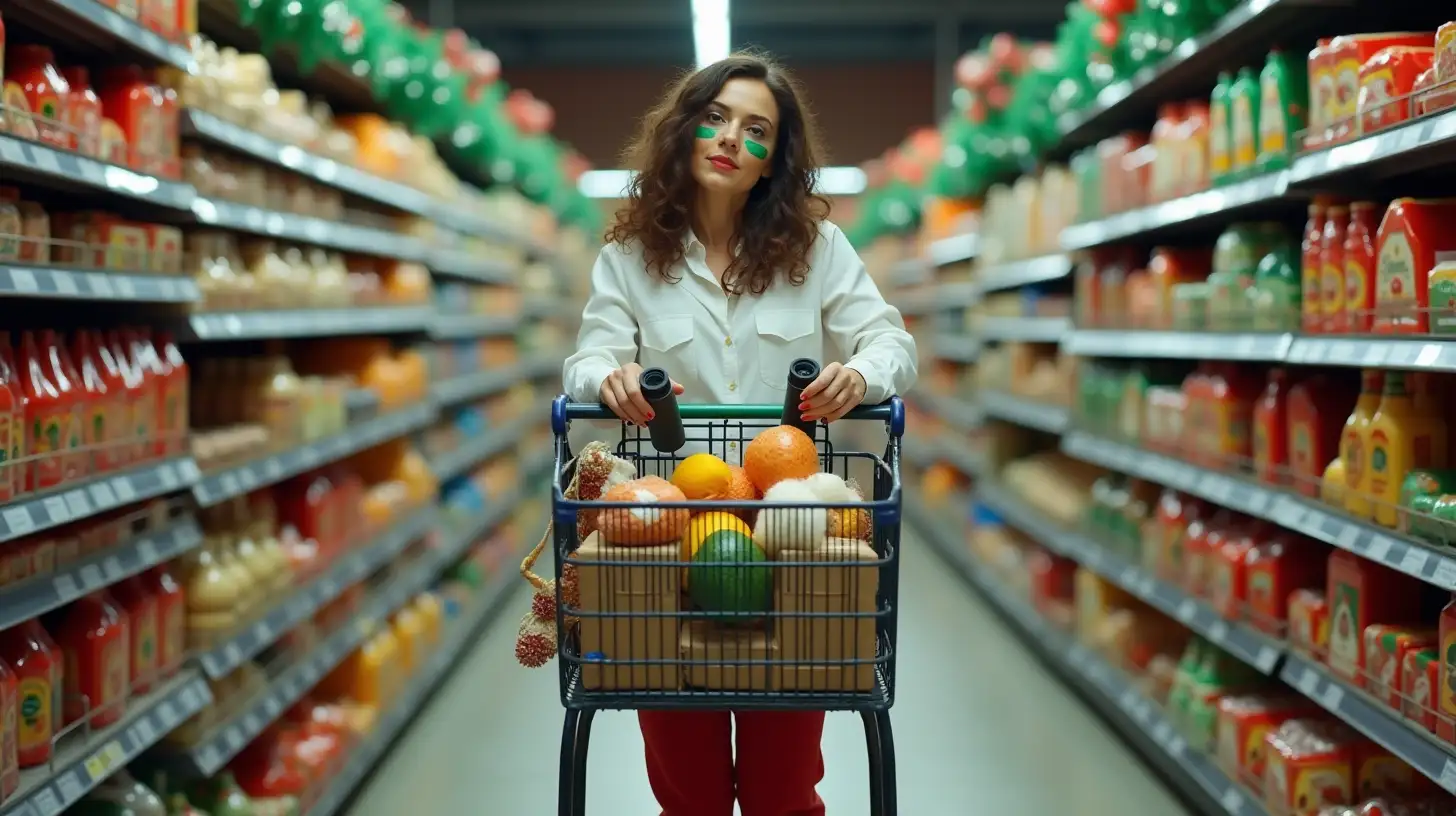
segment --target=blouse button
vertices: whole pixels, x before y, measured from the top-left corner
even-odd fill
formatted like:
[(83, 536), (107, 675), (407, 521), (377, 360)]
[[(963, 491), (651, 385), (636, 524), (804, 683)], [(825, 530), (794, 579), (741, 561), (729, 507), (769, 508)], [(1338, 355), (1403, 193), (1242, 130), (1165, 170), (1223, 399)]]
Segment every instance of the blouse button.
[(732, 337), (726, 337), (724, 343), (725, 347), (731, 347), (733, 344)]
[(736, 391), (737, 386), (737, 382), (731, 382), (727, 385), (730, 391)]

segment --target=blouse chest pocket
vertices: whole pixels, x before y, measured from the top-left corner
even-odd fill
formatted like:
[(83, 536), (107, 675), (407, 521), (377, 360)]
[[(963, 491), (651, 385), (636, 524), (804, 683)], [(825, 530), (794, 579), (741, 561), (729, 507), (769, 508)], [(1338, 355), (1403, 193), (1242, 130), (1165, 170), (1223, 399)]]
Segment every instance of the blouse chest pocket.
[(764, 383), (780, 391), (787, 389), (788, 368), (796, 358), (807, 357), (823, 362), (817, 359), (822, 350), (818, 341), (819, 315), (813, 309), (757, 311), (754, 315), (760, 347), (759, 361), (761, 377)]
[(694, 336), (694, 325), (692, 314), (661, 316), (642, 321), (640, 325), (641, 339), (641, 351), (638, 362), (645, 368), (663, 367), (673, 379), (680, 381), (685, 378), (696, 377), (697, 365), (691, 354), (691, 342)]

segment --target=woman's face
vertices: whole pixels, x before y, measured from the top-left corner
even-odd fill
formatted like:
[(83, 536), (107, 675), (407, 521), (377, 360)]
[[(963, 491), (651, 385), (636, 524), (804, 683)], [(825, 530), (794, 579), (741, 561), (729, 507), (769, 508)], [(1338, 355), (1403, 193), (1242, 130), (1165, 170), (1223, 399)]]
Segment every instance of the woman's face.
[(758, 79), (735, 78), (726, 82), (697, 125), (694, 143), (692, 169), (693, 177), (705, 191), (732, 195), (748, 193), (760, 179), (770, 175), (777, 137), (779, 110), (773, 95), (765, 83)]

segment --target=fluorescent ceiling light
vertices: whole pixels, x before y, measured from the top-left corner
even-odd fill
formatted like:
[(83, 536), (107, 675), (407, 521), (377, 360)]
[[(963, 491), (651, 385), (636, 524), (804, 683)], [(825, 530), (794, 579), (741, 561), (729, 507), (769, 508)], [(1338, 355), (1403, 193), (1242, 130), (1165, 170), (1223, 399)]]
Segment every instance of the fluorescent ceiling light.
[(730, 0), (691, 0), (696, 68), (700, 69), (729, 56), (731, 49)]
[[(603, 199), (624, 198), (632, 180), (632, 170), (591, 170), (583, 174), (578, 181), (579, 191), (588, 198)], [(817, 190), (820, 194), (832, 196), (851, 196), (863, 193), (866, 187), (866, 176), (860, 168), (851, 166), (821, 168)]]

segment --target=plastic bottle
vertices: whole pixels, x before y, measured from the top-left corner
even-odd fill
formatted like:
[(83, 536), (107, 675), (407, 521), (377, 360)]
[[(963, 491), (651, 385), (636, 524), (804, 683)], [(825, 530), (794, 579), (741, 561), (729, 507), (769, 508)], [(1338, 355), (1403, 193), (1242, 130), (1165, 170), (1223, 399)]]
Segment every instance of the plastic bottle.
[(129, 658), (129, 634), (127, 623), (118, 606), (105, 591), (98, 591), (74, 601), (67, 609), (56, 636), (66, 657), (65, 720), (69, 724), (88, 716), (92, 728), (103, 728), (117, 721), (124, 711), (130, 675)]
[(1245, 67), (1240, 70), (1229, 91), (1230, 125), (1230, 137), (1232, 148), (1231, 168), (1230, 175), (1236, 178), (1241, 178), (1254, 171), (1258, 154), (1260, 127), (1260, 103), (1259, 82), (1251, 68)]
[(1376, 240), (1379, 223), (1378, 207), (1374, 202), (1358, 201), (1350, 205), (1350, 218), (1344, 241), (1344, 292), (1345, 330), (1354, 333), (1369, 333), (1372, 329), (1375, 304), (1375, 277), (1378, 258)]
[(1211, 95), (1209, 110), (1209, 178), (1213, 185), (1225, 184), (1229, 179), (1233, 165), (1233, 146), (1231, 126), (1230, 93), (1233, 80), (1229, 73), (1221, 72)]
[(111, 586), (110, 591), (126, 616), (128, 624), (130, 654), (129, 667), (130, 688), (132, 694), (144, 694), (149, 692), (157, 678), (160, 666), (158, 643), (159, 619), (159, 603), (139, 577), (134, 576)]
[(0, 369), (0, 503), (9, 502), (23, 490), (23, 480), (18, 477), (24, 468), (17, 451), (18, 439), (26, 433), (23, 416), (24, 396), (10, 360), (9, 339), (5, 333), (0, 333)]
[(175, 457), (184, 454), (189, 426), (189, 404), (190, 396), (189, 385), (190, 371), (174, 338), (170, 333), (164, 332), (158, 335), (156, 344), (160, 360), (166, 371), (164, 389), (162, 416), (164, 445), (157, 451), (159, 455)]
[(48, 363), (47, 371), (67, 407), (68, 424), (64, 427), (63, 438), (65, 449), (63, 460), (63, 480), (70, 481), (85, 478), (90, 472), (90, 437), (86, 430), (90, 409), (89, 396), (81, 384), (79, 374), (67, 349), (56, 332), (45, 330), (40, 337), (40, 344)]
[(1308, 85), (1304, 66), (1285, 52), (1275, 48), (1269, 55), (1259, 77), (1260, 99), (1257, 167), (1262, 172), (1284, 169), (1288, 166), (1298, 132), (1304, 128), (1308, 109)]
[(1371, 421), (1381, 401), (1385, 373), (1378, 369), (1365, 369), (1361, 375), (1361, 390), (1354, 409), (1347, 419), (1341, 436), (1339, 460), (1343, 463), (1345, 472), (1345, 509), (1351, 514), (1359, 518), (1369, 519), (1373, 517), (1373, 509), (1368, 493), (1368, 479), (1370, 448), (1370, 429)]
[(123, 359), (119, 359), (114, 347), (105, 335), (98, 331), (93, 334), (97, 355), (110, 399), (108, 425), (112, 442), (110, 455), (117, 468), (126, 468), (135, 458), (134, 437), (136, 431), (135, 404), (136, 394), (130, 383)]
[(0, 659), (0, 719), (0, 752), (0, 800), (7, 799), (15, 793), (19, 786), (18, 732), (20, 711), (18, 677), (6, 661)]
[(1349, 220), (1349, 209), (1345, 205), (1337, 204), (1326, 208), (1324, 229), (1320, 248), (1321, 278), (1322, 284), (1320, 294), (1321, 330), (1326, 333), (1343, 333), (1347, 331), (1346, 321), (1347, 315), (1344, 304), (1345, 288), (1344, 246)]
[(187, 610), (184, 590), (168, 564), (164, 563), (153, 568), (142, 575), (143, 584), (157, 601), (157, 643), (158, 663), (161, 679), (169, 678), (181, 665), (186, 658), (187, 648)]
[(85, 410), (83, 429), (86, 448), (90, 453), (90, 460), (95, 472), (103, 474), (119, 467), (115, 454), (123, 437), (118, 436), (117, 429), (112, 423), (116, 414), (114, 408), (115, 396), (110, 393), (104, 372), (104, 365), (99, 358), (93, 333), (83, 329), (72, 338), (72, 357), (78, 371), (78, 384), (85, 397), (84, 402)]
[(68, 146), (84, 155), (96, 158), (102, 158), (101, 133), (103, 116), (101, 103), (91, 85), (89, 69), (83, 66), (69, 66), (61, 71), (69, 86), (66, 121), (70, 129)]
[(45, 490), (59, 485), (62, 480), (62, 443), (63, 425), (67, 418), (60, 394), (50, 379), (33, 333), (27, 331), (22, 333), (21, 346), (22, 376), (26, 394), (26, 423), (32, 460), (27, 468), (26, 490)]
[(17, 740), (19, 767), (26, 768), (44, 764), (50, 760), (58, 713), (54, 708), (62, 693), (55, 683), (60, 678), (59, 663), (61, 656), (50, 649), (48, 639), (42, 640), (34, 636), (39, 623), (33, 620), (0, 633), (0, 659), (11, 666), (17, 676), (19, 699)]

